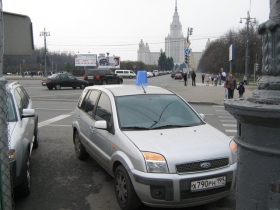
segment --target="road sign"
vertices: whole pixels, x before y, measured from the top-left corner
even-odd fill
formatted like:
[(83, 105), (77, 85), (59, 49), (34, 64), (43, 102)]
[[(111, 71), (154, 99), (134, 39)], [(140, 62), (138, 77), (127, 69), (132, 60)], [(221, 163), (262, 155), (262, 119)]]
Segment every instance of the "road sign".
[(185, 52), (185, 54), (190, 54), (190, 50), (188, 49), (186, 49)]

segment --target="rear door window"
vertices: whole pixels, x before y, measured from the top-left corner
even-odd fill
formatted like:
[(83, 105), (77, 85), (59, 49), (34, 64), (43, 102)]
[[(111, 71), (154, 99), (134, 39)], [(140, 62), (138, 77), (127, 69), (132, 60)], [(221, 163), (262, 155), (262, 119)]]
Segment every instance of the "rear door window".
[(85, 98), (82, 102), (80, 108), (91, 117), (93, 117), (95, 106), (97, 100), (100, 93), (99, 91), (93, 90), (91, 91), (89, 91)]
[(102, 93), (98, 102), (96, 110), (95, 117), (93, 117), (97, 120), (104, 120), (110, 123), (112, 115), (112, 111), (111, 104), (110, 100), (107, 94), (103, 93)]

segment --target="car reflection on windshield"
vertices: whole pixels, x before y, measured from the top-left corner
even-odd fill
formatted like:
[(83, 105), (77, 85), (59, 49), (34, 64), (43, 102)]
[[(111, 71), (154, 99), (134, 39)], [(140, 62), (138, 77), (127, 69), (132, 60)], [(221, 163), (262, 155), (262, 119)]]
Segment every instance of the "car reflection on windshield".
[(120, 127), (123, 130), (139, 130), (162, 129), (178, 127), (186, 127), (199, 125), (204, 124), (203, 122), (188, 104), (183, 101), (182, 99), (175, 95), (162, 94), (160, 95), (138, 95), (117, 97), (116, 100), (117, 109)]

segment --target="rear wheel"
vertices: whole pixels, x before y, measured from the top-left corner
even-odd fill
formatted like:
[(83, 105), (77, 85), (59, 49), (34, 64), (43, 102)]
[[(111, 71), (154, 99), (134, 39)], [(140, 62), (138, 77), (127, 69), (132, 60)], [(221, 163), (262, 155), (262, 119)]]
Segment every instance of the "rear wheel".
[(74, 135), (74, 139), (75, 153), (77, 157), (78, 158), (82, 160), (83, 160), (87, 159), (89, 155), (87, 151), (85, 149), (80, 140), (80, 137), (78, 132), (76, 131)]
[(55, 88), (56, 90), (60, 90), (61, 88), (61, 86), (60, 85), (56, 85)]
[(50, 90), (54, 89), (52, 88), (54, 87), (48, 86), (46, 87)]
[(136, 193), (133, 186), (129, 176), (127, 172), (123, 166), (121, 165), (119, 166), (118, 166), (115, 172), (115, 176), (114, 180), (115, 184), (115, 192), (117, 199), (118, 202), (121, 208), (125, 210), (139, 209), (141, 205), (141, 202)]
[(118, 82), (118, 84), (122, 84), (123, 82), (123, 80), (119, 79)]
[(107, 85), (107, 81), (105, 80), (103, 80), (102, 83), (102, 85)]

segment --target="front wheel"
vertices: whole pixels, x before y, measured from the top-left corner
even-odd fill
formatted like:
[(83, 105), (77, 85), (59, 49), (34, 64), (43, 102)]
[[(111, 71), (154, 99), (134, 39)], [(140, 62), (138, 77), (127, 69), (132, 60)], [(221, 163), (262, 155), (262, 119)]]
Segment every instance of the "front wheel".
[(56, 85), (55, 88), (56, 90), (60, 90), (61, 88), (61, 86), (60, 85)]
[(119, 81), (118, 79), (118, 84), (122, 84), (123, 82), (124, 81), (120, 79)]
[(74, 135), (75, 152), (75, 153), (78, 159), (83, 160), (87, 159), (89, 155), (87, 151), (85, 149), (81, 142), (80, 137), (78, 132), (76, 131)]
[(14, 190), (16, 196), (28, 196), (30, 194), (31, 190), (31, 174), (30, 165), (31, 165), (30, 161), (30, 157), (28, 153), (27, 151), (27, 155), (25, 165), (23, 166), (24, 168), (23, 181), (21, 185)]
[(105, 80), (103, 80), (102, 83), (102, 85), (107, 85), (107, 81)]
[(80, 89), (84, 89), (85, 87), (85, 85), (83, 84), (81, 84)]
[(33, 149), (34, 149), (38, 148), (39, 144), (39, 135), (38, 122), (38, 118), (37, 118), (34, 132), (34, 136)]
[(71, 88), (76, 89), (78, 87), (73, 87)]
[(117, 199), (118, 202), (120, 206), (123, 210), (130, 210), (134, 209), (135, 210), (140, 208), (141, 204), (141, 202), (136, 193), (133, 186), (129, 176), (127, 172), (123, 166), (119, 165), (116, 170), (115, 173), (114, 184), (115, 182), (115, 192)]

